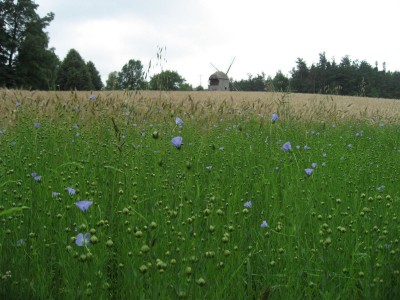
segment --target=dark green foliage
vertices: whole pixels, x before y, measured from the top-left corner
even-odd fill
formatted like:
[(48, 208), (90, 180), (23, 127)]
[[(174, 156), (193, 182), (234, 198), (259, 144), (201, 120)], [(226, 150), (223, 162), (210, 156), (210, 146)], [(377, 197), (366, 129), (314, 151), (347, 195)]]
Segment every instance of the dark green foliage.
[(117, 90), (119, 89), (118, 84), (118, 72), (116, 71), (109, 73), (108, 78), (106, 81), (106, 85), (105, 89), (108, 90)]
[(268, 77), (265, 83), (266, 89), (265, 87), (266, 91), (273, 92), (285, 92), (289, 90), (289, 79), (280, 71), (278, 71), (273, 79), (270, 77)]
[(30, 1), (19, 1), (15, 3), (11, 0), (5, 0), (0, 3), (1, 7), (0, 12), (1, 32), (0, 36), (1, 41), (0, 62), (1, 63), (0, 80), (2, 86), (11, 87), (15, 87), (15, 58), (20, 44), (24, 38), (24, 32), (26, 25), (35, 14), (36, 5)]
[(290, 91), (300, 93), (336, 94), (343, 95), (389, 98), (400, 99), (400, 72), (390, 72), (386, 71), (385, 63), (383, 63), (383, 70), (378, 70), (377, 62), (373, 68), (367, 61), (353, 61), (347, 56), (343, 57), (338, 65), (334, 60), (328, 61), (324, 52), (319, 55), (319, 62), (308, 67), (306, 62), (301, 58), (296, 59), (296, 67), (291, 70), (291, 77), (287, 77), (279, 70), (273, 79), (269, 77), (265, 80), (264, 73), (255, 77), (249, 74), (247, 80), (234, 81), (231, 85), (231, 90), (250, 91)]
[(378, 70), (377, 62), (373, 68), (367, 61), (353, 61), (347, 56), (343, 57), (338, 65), (334, 60), (331, 62), (326, 59), (325, 53), (321, 53), (319, 57), (319, 61), (316, 65), (312, 64), (310, 69), (302, 58), (297, 59), (297, 66), (291, 70), (292, 77), (290, 80), (290, 87), (293, 92), (308, 93), (337, 94), (343, 95), (360, 96), (390, 98), (400, 98), (400, 72), (390, 72), (386, 71), (385, 64), (383, 64), (383, 70)]
[(48, 36), (43, 30), (54, 17), (53, 13), (48, 15), (48, 16), (42, 19), (38, 18), (33, 19), (26, 27), (24, 40), (20, 43), (18, 54), (16, 58), (16, 80), (17, 86), (25, 89), (54, 90), (55, 88), (56, 71), (59, 64), (59, 60), (53, 49), (48, 50)]
[(298, 92), (302, 93), (307, 92), (307, 89), (310, 84), (309, 83), (309, 70), (304, 60), (300, 58), (298, 58), (296, 62), (296, 69), (293, 69), (292, 72), (291, 85), (292, 89)]
[(86, 65), (90, 75), (92, 84), (92, 89), (95, 90), (101, 90), (103, 87), (103, 83), (102, 83), (100, 75), (93, 62), (92, 61), (88, 61), (87, 65)]
[(150, 81), (150, 89), (153, 90), (179, 90), (187, 88), (188, 87), (184, 85), (186, 79), (182, 78), (176, 71), (165, 70), (167, 71), (162, 71), (162, 72), (153, 76)]
[(265, 74), (263, 73), (254, 77), (250, 74), (248, 74), (248, 79), (246, 80), (235, 81), (230, 83), (230, 90), (249, 91), (264, 91), (265, 89)]
[(118, 74), (118, 85), (119, 89), (136, 90), (145, 88), (145, 82), (144, 77), (143, 66), (140, 60), (131, 59), (128, 63), (123, 66), (121, 71)]
[(75, 49), (71, 49), (68, 53), (61, 65), (60, 68), (57, 79), (57, 83), (60, 90), (90, 90), (92, 87), (91, 77), (87, 67), (84, 61), (79, 54)]

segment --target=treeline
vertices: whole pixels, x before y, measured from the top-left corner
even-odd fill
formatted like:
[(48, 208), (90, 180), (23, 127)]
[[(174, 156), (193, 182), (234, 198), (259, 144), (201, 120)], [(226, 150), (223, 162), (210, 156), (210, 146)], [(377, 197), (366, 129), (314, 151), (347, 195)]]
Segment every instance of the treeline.
[(54, 90), (58, 89), (65, 90), (73, 89), (84, 90), (99, 90), (104, 87), (99, 74), (93, 62), (89, 61), (86, 64), (77, 51), (71, 49), (65, 59), (61, 62), (55, 53), (55, 49), (48, 47), (49, 42), (49, 38), (45, 30), (46, 28), (54, 18), (54, 13), (48, 13), (45, 17), (41, 18), (36, 12), (38, 5), (30, 0), (2, 0), (0, 3), (0, 87), (42, 90)]
[(320, 53), (318, 64), (313, 64), (309, 67), (303, 59), (297, 58), (296, 65), (290, 72), (290, 77), (286, 76), (279, 71), (273, 78), (269, 76), (266, 79), (264, 73), (258, 75), (254, 77), (250, 75), (247, 80), (231, 81), (231, 90), (252, 91), (288, 91), (300, 93), (308, 93), (331, 94), (373, 97), (400, 99), (400, 72), (393, 72), (387, 71), (384, 62), (381, 71), (378, 67), (378, 62), (373, 67), (366, 61), (351, 60), (348, 56), (343, 57), (338, 64), (335, 60), (329, 61), (324, 53)]
[[(40, 17), (36, 12), (38, 6), (33, 0), (0, 0), (0, 87), (42, 90), (102, 90), (128, 90), (141, 89), (164, 90), (194, 90), (178, 72), (167, 70), (155, 75), (148, 79), (147, 75), (149, 70), (145, 70), (140, 60), (131, 59), (118, 71), (111, 72), (104, 85), (94, 63), (90, 61), (86, 62), (75, 49), (71, 49), (62, 61), (56, 56), (54, 48), (49, 48), (49, 38), (45, 30), (54, 18), (54, 13), (49, 13), (44, 17)], [(394, 72), (386, 71), (385, 62), (379, 71), (377, 62), (374, 67), (365, 61), (352, 60), (347, 56), (343, 57), (339, 63), (327, 59), (325, 53), (320, 53), (318, 63), (309, 65), (302, 59), (298, 57), (295, 67), (290, 71), (290, 76), (286, 76), (279, 70), (274, 77), (267, 76), (263, 73), (236, 81), (231, 80), (231, 90), (248, 91), (288, 91), (302, 93), (314, 93), (391, 98), (400, 99), (400, 72)], [(159, 48), (158, 59), (162, 56), (163, 48)], [(195, 90), (203, 90), (200, 85)]]
[[(115, 89), (119, 90), (130, 89), (192, 90), (192, 86), (188, 85), (182, 77), (175, 71), (165, 71), (155, 75), (148, 82), (142, 63), (138, 60), (130, 60), (121, 70), (110, 73), (105, 87), (98, 72), (93, 61), (86, 62), (75, 49), (71, 49), (62, 61), (56, 56), (54, 48), (49, 48), (49, 38), (45, 30), (54, 18), (54, 13), (49, 13), (42, 19), (36, 12), (38, 6), (33, 0), (0, 0), (0, 87), (40, 90), (88, 90)], [(162, 53), (162, 47), (158, 50)]]

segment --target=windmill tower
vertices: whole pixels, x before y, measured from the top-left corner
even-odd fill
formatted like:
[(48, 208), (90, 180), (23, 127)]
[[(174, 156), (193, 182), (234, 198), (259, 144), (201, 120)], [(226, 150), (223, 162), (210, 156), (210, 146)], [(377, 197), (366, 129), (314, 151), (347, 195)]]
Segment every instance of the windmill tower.
[(216, 72), (212, 74), (209, 78), (209, 82), (208, 89), (210, 91), (229, 91), (229, 80), (228, 73), (235, 59), (234, 57), (233, 59), (226, 72), (226, 73), (223, 72), (219, 70), (212, 64), (211, 64), (216, 70)]

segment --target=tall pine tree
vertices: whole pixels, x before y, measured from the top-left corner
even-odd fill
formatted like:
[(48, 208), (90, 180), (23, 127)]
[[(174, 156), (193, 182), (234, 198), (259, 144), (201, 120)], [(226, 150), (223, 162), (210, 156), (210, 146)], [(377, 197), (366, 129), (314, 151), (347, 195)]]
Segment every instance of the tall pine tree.
[[(19, 81), (16, 73), (17, 65), (16, 59), (18, 55), (22, 45), (25, 41), (29, 34), (31, 43), (36, 38), (39, 40), (43, 41), (44, 29), (55, 16), (50, 12), (45, 18), (40, 18), (36, 12), (38, 6), (33, 0), (2, 0), (0, 3), (0, 86), (12, 87), (16, 87)], [(44, 47), (40, 51), (47, 51), (47, 43), (38, 42)], [(38, 58), (37, 57), (31, 57), (31, 59)], [(31, 28), (34, 24), (35, 28)], [(36, 37), (31, 36), (36, 34)], [(36, 43), (36, 50), (38, 50)]]

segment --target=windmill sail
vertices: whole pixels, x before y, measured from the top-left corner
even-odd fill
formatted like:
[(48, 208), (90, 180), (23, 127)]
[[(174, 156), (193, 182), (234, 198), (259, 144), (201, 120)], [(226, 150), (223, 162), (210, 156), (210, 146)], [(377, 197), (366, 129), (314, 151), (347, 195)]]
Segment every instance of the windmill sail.
[(227, 70), (226, 74), (228, 74), (229, 71), (232, 65), (235, 60), (236, 57), (234, 57), (228, 69)]

